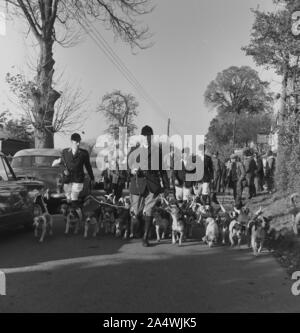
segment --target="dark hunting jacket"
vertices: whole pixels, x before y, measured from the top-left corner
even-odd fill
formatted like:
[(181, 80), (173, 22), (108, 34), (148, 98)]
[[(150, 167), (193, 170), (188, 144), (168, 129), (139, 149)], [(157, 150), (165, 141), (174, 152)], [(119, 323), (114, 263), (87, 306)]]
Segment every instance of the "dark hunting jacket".
[[(131, 149), (128, 155), (128, 167), (130, 171), (134, 168), (134, 162), (136, 161), (131, 161), (130, 157), (133, 152), (137, 149), (139, 149), (145, 153), (145, 156), (148, 156), (148, 170), (143, 170), (139, 169), (136, 175), (131, 173), (129, 190), (130, 194), (137, 195), (145, 196), (148, 191), (155, 194), (158, 194), (162, 192), (161, 181), (162, 179), (163, 189), (169, 189), (169, 179), (166, 171), (162, 169), (162, 159), (161, 146), (154, 148), (159, 157), (159, 165), (158, 170), (151, 170), (151, 146), (147, 147), (149, 148), (136, 146)], [(139, 164), (141, 155), (137, 157), (136, 162)]]
[(69, 172), (70, 174), (70, 182), (73, 183), (83, 183), (84, 181), (85, 174), (84, 173), (84, 169), (83, 167), (85, 166), (91, 180), (94, 180), (94, 176), (92, 168), (90, 163), (90, 159), (88, 151), (83, 149), (79, 148), (75, 155), (73, 156), (72, 150), (71, 148), (67, 148), (62, 151), (61, 161), (62, 160), (61, 164), (64, 165)]

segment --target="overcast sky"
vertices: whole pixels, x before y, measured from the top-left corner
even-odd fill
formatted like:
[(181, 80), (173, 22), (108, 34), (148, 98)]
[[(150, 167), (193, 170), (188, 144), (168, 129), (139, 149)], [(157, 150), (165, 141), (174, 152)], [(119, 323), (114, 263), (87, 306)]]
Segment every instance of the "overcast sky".
[[(264, 10), (275, 10), (271, 0), (156, 0), (156, 9), (143, 20), (148, 24), (153, 35), (154, 46), (135, 55), (131, 53), (130, 47), (120, 41), (115, 41), (111, 32), (104, 30), (100, 24), (96, 27), (151, 97), (164, 112), (159, 112), (159, 108), (154, 108), (145, 101), (120, 73), (88, 36), (81, 44), (69, 49), (56, 47), (54, 56), (56, 61), (56, 72), (64, 72), (64, 79), (76, 86), (80, 84), (89, 97), (88, 118), (82, 129), (86, 133), (83, 137), (87, 139), (99, 137), (106, 126), (103, 117), (94, 111), (105, 93), (118, 89), (136, 96), (140, 104), (137, 124), (139, 129), (146, 124), (152, 126), (156, 134), (166, 133), (168, 114), (172, 120), (171, 134), (206, 134), (210, 121), (216, 115), (205, 107), (203, 95), (208, 84), (216, 77), (217, 73), (233, 65), (249, 65), (255, 68), (254, 62), (241, 51), (241, 47), (248, 44), (254, 18), (250, 10), (258, 5)], [(32, 40), (25, 38), (24, 29), (18, 22), (7, 22), (6, 36), (0, 36), (0, 110), (7, 108), (16, 113), (16, 107), (9, 101), (5, 75), (8, 71), (30, 73), (27, 62), (34, 62)], [(271, 80), (274, 91), (279, 89), (278, 79), (271, 72), (267, 72), (260, 68), (256, 68), (263, 79)], [(55, 135), (55, 143), (58, 148), (68, 145), (69, 138), (63, 135)]]

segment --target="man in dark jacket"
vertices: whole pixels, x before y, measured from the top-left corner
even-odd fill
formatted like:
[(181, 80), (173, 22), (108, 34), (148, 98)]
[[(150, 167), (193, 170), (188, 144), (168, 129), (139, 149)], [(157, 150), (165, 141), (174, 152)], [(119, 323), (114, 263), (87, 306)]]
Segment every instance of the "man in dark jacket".
[(79, 208), (79, 195), (83, 188), (85, 175), (84, 172), (84, 167), (85, 167), (90, 177), (91, 185), (94, 183), (94, 176), (92, 168), (90, 163), (90, 159), (88, 151), (80, 148), (81, 138), (79, 134), (75, 133), (71, 135), (71, 147), (63, 150), (61, 157), (53, 162), (52, 166), (60, 165), (64, 165), (64, 191), (66, 195), (68, 202), (71, 202), (72, 207), (76, 209)]
[(254, 180), (255, 176), (256, 168), (256, 164), (253, 158), (250, 150), (246, 150), (244, 153), (245, 157), (244, 158), (244, 164), (246, 175), (246, 180), (248, 188), (248, 199), (250, 199), (256, 195)]
[(110, 194), (112, 191), (112, 171), (108, 166), (106, 169), (102, 171), (101, 176), (102, 178), (103, 176), (104, 187), (104, 191), (105, 189), (106, 194)]
[(243, 182), (245, 179), (246, 174), (245, 171), (243, 164), (238, 160), (238, 155), (234, 154), (230, 156), (230, 161), (228, 165), (228, 177), (229, 185), (233, 190), (233, 195), (235, 200), (235, 204), (238, 209), (242, 206), (242, 198), (243, 186)]
[(264, 176), (263, 163), (261, 158), (258, 153), (257, 151), (254, 155), (254, 160), (256, 164), (255, 179), (254, 179), (256, 191), (256, 194), (263, 191), (263, 180)]
[(221, 174), (220, 189), (222, 193), (225, 193), (227, 186), (227, 165), (226, 167), (228, 160), (223, 161), (225, 162), (221, 161)]
[[(128, 166), (131, 173), (131, 176), (129, 189), (131, 201), (131, 210), (137, 217), (142, 213), (145, 219), (145, 225), (143, 239), (143, 246), (148, 247), (149, 245), (148, 239), (150, 228), (152, 224), (152, 211), (157, 199), (158, 195), (162, 192), (161, 181), (165, 190), (169, 190), (169, 179), (166, 171), (162, 170), (162, 161), (161, 150), (159, 146), (156, 147), (152, 140), (153, 132), (152, 128), (148, 126), (142, 127), (141, 135), (145, 137), (147, 142), (146, 144), (135, 147), (129, 152), (128, 161)], [(151, 166), (151, 153), (156, 151), (156, 155), (159, 160), (159, 166), (158, 170)], [(146, 169), (137, 168), (135, 164), (136, 162), (140, 163), (146, 161), (139, 161), (143, 155), (147, 158)], [(134, 155), (136, 149), (139, 149), (138, 160), (131, 160), (130, 156)]]
[[(205, 154), (204, 155), (204, 174), (202, 180), (201, 179), (202, 185), (202, 200), (204, 204), (209, 205), (210, 205), (210, 186), (213, 179), (214, 172), (212, 159), (211, 158), (209, 155)], [(204, 145), (204, 149), (205, 151), (205, 147)]]
[(276, 160), (275, 158), (272, 151), (270, 149), (267, 154), (267, 175), (266, 179), (267, 181), (267, 188), (269, 193), (271, 194), (274, 190), (274, 185), (275, 167)]
[(221, 192), (220, 191), (221, 179), (221, 171), (222, 173), (221, 166), (221, 162), (218, 156), (218, 152), (217, 152), (212, 155), (213, 171), (213, 191), (217, 193)]

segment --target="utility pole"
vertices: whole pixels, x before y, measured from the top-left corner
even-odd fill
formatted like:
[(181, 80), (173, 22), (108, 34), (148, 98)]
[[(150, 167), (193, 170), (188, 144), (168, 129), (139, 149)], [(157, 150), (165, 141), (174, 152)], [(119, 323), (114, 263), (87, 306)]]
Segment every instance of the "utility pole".
[[(170, 147), (170, 155), (171, 153), (170, 160), (170, 187), (174, 192), (175, 187), (174, 180), (174, 147), (172, 144)], [(172, 119), (168, 118), (167, 135), (169, 140), (170, 136), (170, 130), (171, 120)]]

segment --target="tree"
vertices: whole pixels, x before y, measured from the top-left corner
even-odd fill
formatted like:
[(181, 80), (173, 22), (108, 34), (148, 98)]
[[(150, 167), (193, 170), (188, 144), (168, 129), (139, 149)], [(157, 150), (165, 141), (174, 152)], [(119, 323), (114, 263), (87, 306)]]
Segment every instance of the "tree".
[(110, 134), (116, 139), (118, 139), (119, 127), (127, 127), (127, 132), (128, 136), (133, 135), (137, 127), (134, 123), (134, 119), (139, 114), (137, 109), (139, 105), (134, 96), (130, 94), (123, 94), (120, 90), (116, 90), (111, 93), (107, 93), (107, 94), (103, 96), (102, 101), (98, 108), (98, 112), (102, 112), (109, 126), (105, 132)]
[[(84, 97), (80, 87), (74, 88), (68, 83), (64, 83), (63, 88), (60, 92), (61, 97), (54, 106), (54, 112), (51, 127), (52, 134), (60, 132), (68, 133), (81, 128), (86, 116), (86, 113), (82, 111), (86, 104), (86, 98)], [(6, 77), (6, 81), (8, 84), (12, 93), (16, 100), (15, 105), (19, 107), (24, 115), (23, 117), (33, 128), (37, 128), (38, 126), (48, 128), (47, 124), (37, 116), (34, 106), (34, 101), (30, 92), (35, 86), (34, 81), (27, 80), (23, 74), (15, 74), (7, 73)]]
[(293, 36), (292, 31), (292, 12), (299, 4), (299, 0), (295, 1), (285, 0), (274, 0), (274, 3), (280, 3), (286, 6), (283, 9), (272, 13), (267, 13), (257, 10), (253, 10), (255, 18), (251, 34), (251, 39), (249, 45), (243, 48), (247, 55), (252, 56), (257, 65), (274, 69), (276, 73), (282, 77), (282, 89), (280, 102), (278, 110), (279, 116), (278, 128), (274, 129), (278, 132), (278, 154), (276, 172), (275, 176), (278, 190), (284, 191), (288, 190), (293, 179), (298, 176), (296, 168), (289, 168), (295, 164), (295, 154), (292, 152), (298, 147), (299, 135), (299, 114), (298, 110), (300, 81), (299, 83), (300, 39)]
[(151, 0), (32, 0), (5, 0), (8, 12), (13, 18), (20, 17), (24, 19), (38, 44), (39, 50), (39, 56), (37, 69), (37, 73), (34, 84), (30, 85), (30, 92), (33, 102), (33, 112), (36, 118), (35, 127), (35, 139), (36, 147), (53, 147), (53, 119), (55, 111), (54, 107), (61, 95), (53, 86), (54, 62), (53, 49), (55, 42), (65, 46), (69, 46), (76, 41), (77, 32), (83, 28), (88, 31), (86, 27), (89, 23), (89, 19), (101, 21), (107, 29), (111, 29), (116, 37), (120, 37), (124, 42), (128, 43), (133, 47), (144, 48), (146, 38), (149, 37), (148, 28), (139, 25), (136, 17), (153, 11), (149, 4)]
[[(237, 126), (236, 137), (236, 143), (240, 148), (247, 147), (252, 142), (257, 143), (257, 134), (267, 134), (270, 132), (271, 124), (271, 116), (268, 112), (256, 115), (248, 114), (241, 114), (237, 116), (236, 122)], [(232, 126), (233, 115), (229, 115), (219, 114), (211, 122), (206, 138), (207, 145), (210, 151), (218, 151), (223, 158), (228, 158), (233, 149), (233, 145), (231, 144)]]
[(0, 128), (4, 130), (10, 138), (22, 140), (27, 141), (33, 143), (34, 140), (33, 135), (33, 129), (32, 127), (24, 117), (22, 117), (18, 119), (13, 119), (12, 114), (7, 110), (0, 114)]
[[(266, 13), (259, 10), (252, 10), (255, 16), (255, 21), (252, 28), (250, 44), (242, 48), (246, 53), (248, 55), (252, 57), (258, 66), (263, 66), (267, 69), (271, 68), (275, 70), (276, 73), (282, 77), (282, 82), (281, 105), (279, 112), (280, 118), (279, 123), (282, 123), (286, 115), (287, 110), (286, 106), (289, 81), (290, 81), (291, 93), (295, 88), (299, 74), (299, 64), (300, 58), (299, 54), (300, 46), (300, 40), (295, 38), (291, 32), (292, 23), (291, 20), (291, 11), (286, 9), (272, 13)], [(276, 3), (283, 1), (274, 1)]]
[(269, 104), (271, 100), (271, 96), (268, 90), (268, 83), (261, 81), (256, 71), (247, 66), (238, 67), (232, 66), (217, 75), (216, 79), (209, 84), (205, 93), (205, 101), (207, 105), (217, 110), (219, 114), (225, 114), (223, 115), (233, 114), (233, 132), (232, 137), (234, 146), (236, 142), (236, 126), (237, 116), (243, 112), (250, 114), (261, 112), (269, 108)]

